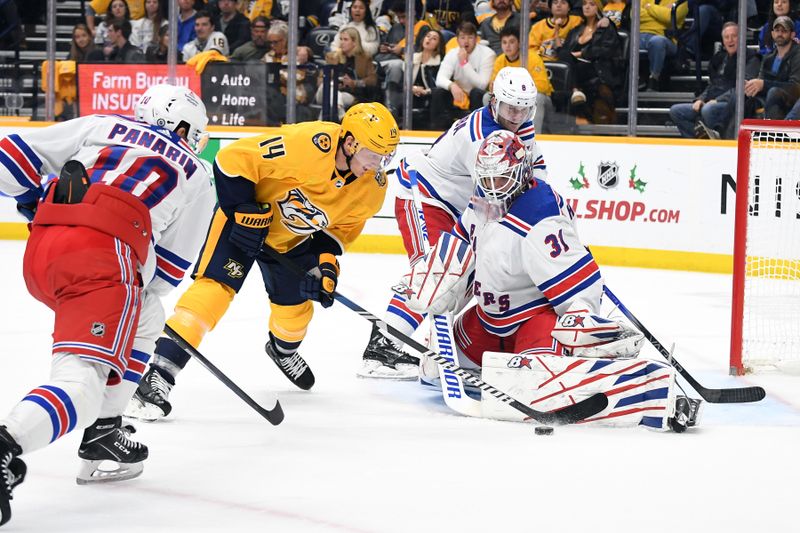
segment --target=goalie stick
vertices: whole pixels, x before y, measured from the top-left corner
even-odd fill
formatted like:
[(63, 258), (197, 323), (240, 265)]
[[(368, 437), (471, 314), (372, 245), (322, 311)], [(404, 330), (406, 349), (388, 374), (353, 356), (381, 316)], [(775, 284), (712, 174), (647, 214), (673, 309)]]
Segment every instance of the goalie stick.
[(604, 292), (631, 322), (643, 333), (645, 337), (659, 352), (701, 396), (704, 400), (710, 403), (739, 403), (756, 402), (764, 399), (766, 394), (764, 388), (757, 386), (738, 388), (728, 388), (712, 389), (702, 386), (672, 355), (632, 313), (617, 297), (608, 287), (604, 286)]
[(209, 371), (253, 409), (273, 425), (278, 425), (284, 420), (284, 413), (278, 399), (276, 398), (274, 407), (267, 409), (262, 406), (255, 401), (220, 370), (206, 358), (171, 327), (167, 324), (165, 324), (164, 332), (183, 349), (196, 359)]
[[(576, 403), (552, 412), (545, 412), (532, 409), (503, 392), (475, 377), (454, 363), (381, 320), (335, 290), (333, 294), (334, 299), (338, 301), (376, 326), (384, 335), (389, 334), (401, 340), (407, 345), (424, 356), (430, 357), (445, 368), (451, 371), (467, 382), (540, 423), (551, 425), (560, 425), (574, 423), (599, 413), (607, 407), (608, 399), (604, 394), (598, 393)], [(307, 276), (314, 277), (312, 273), (302, 269), (292, 260), (265, 245), (262, 252), (300, 277)]]

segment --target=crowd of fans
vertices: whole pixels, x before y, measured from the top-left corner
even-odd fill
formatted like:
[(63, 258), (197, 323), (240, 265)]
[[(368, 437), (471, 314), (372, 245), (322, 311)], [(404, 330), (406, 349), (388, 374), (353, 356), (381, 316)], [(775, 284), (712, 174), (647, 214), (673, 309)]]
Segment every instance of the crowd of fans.
[[(707, 65), (708, 85), (692, 101), (673, 105), (669, 117), (684, 137), (731, 137), (735, 102), (738, 2), (731, 0), (640, 0), (640, 80), (628, 80), (627, 51), (632, 0), (530, 0), (530, 27), (527, 65), (539, 92), (536, 128), (539, 132), (557, 131), (561, 124), (618, 124), (617, 106), (625, 105), (629, 83), (635, 82), (642, 91), (669, 91), (671, 77), (687, 70), (688, 60), (700, 57)], [(86, 23), (75, 25), (69, 58), (79, 62), (163, 63), (168, 59), (169, 33), (176, 30), (179, 62), (202, 66), (209, 61), (260, 62), (277, 65), (279, 72), (269, 90), (269, 124), (285, 121), (287, 44), (289, 0), (177, 0), (178, 21), (169, 24), (167, 0), (87, 0)], [(399, 120), (403, 117), (405, 68), (406, 0), (304, 0), (298, 4), (301, 18), (296, 98), (299, 120), (318, 119), (327, 81), (336, 85), (337, 95), (332, 104), (340, 116), (355, 102), (383, 101)], [(442, 130), (463, 115), (487, 102), (495, 74), (504, 66), (520, 66), (520, 0), (416, 0), (417, 20), (413, 21), (414, 46), (412, 100), (414, 129)], [(751, 117), (792, 118), (800, 117), (800, 54), (797, 47), (800, 24), (790, 0), (748, 0), (749, 45), (747, 53), (746, 114)], [(556, 62), (568, 75), (551, 80)], [(333, 78), (322, 78), (325, 64), (335, 66)]]

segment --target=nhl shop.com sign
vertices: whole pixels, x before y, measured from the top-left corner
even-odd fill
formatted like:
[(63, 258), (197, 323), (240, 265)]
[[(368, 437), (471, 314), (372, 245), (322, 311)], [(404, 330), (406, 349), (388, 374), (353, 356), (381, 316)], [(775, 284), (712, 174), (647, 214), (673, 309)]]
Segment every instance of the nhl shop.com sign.
[[(132, 64), (78, 64), (78, 111), (81, 116), (96, 114), (112, 114), (133, 115), (134, 108), (141, 96), (150, 86), (168, 82), (168, 65)], [(177, 65), (176, 70), (176, 85), (187, 86), (201, 97), (200, 80), (194, 69), (185, 65)]]

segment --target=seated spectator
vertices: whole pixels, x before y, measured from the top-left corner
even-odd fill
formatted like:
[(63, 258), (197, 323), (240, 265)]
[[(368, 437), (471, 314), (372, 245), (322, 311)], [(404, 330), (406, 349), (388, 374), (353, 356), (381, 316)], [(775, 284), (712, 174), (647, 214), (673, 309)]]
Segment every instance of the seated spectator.
[(452, 124), (454, 113), (460, 116), (465, 115), (465, 111), (477, 109), (483, 105), (483, 96), (486, 92), (491, 76), (496, 55), (488, 46), (477, 46), (477, 28), (470, 22), (463, 22), (458, 28), (457, 38), (458, 46), (445, 55), (436, 78), (436, 86), (431, 93), (431, 128), (438, 130), (445, 130)]
[[(759, 48), (759, 52), (762, 56), (765, 56), (774, 50), (774, 46), (771, 29), (773, 27), (775, 19), (780, 16), (787, 16), (793, 19), (790, 0), (772, 0), (767, 21), (760, 30), (758, 40)], [(800, 35), (800, 21), (795, 20), (794, 25), (794, 30), (796, 35)]]
[[(413, 109), (425, 110), (424, 118), (416, 117), (413, 125), (414, 129), (430, 129), (430, 104), (432, 91), (436, 86), (436, 78), (444, 53), (444, 45), (442, 36), (439, 31), (428, 28), (422, 39), (421, 51), (413, 54), (413, 74), (412, 95)], [(405, 62), (399, 62), (399, 76), (395, 77), (393, 70), (387, 70), (387, 106), (399, 122), (402, 118), (404, 108), (403, 79), (405, 68)]]
[(285, 57), (288, 52), (288, 25), (285, 21), (275, 20), (270, 26), (267, 36), (267, 40), (270, 50), (263, 56), (262, 60), (266, 63), (285, 63)]
[[(300, 45), (297, 49), (297, 70), (296, 75), (295, 114), (297, 122), (311, 121), (315, 119), (315, 114), (309, 105), (317, 92), (317, 66), (313, 61), (313, 53), (310, 48)], [(267, 85), (267, 125), (276, 126), (286, 122), (287, 91), (288, 83), (288, 69), (282, 68), (278, 77), (279, 81), (277, 85), (271, 84)], [(288, 55), (284, 55), (282, 59), (285, 66)]]
[[(98, 24), (98, 14), (105, 14), (105, 18), (112, 18), (120, 15), (112, 15), (109, 17), (111, 0), (92, 0), (86, 3), (85, 14), (86, 24), (92, 34), (96, 36)], [(127, 20), (137, 20), (145, 16), (145, 0), (132, 0), (126, 3)]]
[(130, 40), (131, 44), (145, 51), (149, 45), (158, 43), (158, 30), (163, 26), (167, 25), (168, 21), (162, 15), (162, 0), (145, 0), (145, 16), (137, 20), (131, 21), (132, 29), (131, 38)]
[(491, 6), (495, 13), (482, 21), (479, 27), (479, 32), (482, 39), (495, 53), (499, 55), (503, 52), (501, 45), (501, 33), (504, 28), (513, 27), (519, 28), (520, 24), (520, 15), (512, 10), (511, 0), (491, 0)]
[(216, 31), (210, 15), (207, 11), (200, 11), (195, 16), (195, 28), (196, 38), (185, 45), (182, 49), (183, 61), (187, 61), (199, 53), (212, 50), (216, 50), (226, 56), (230, 54), (227, 38), (222, 32)]
[(611, 0), (604, 4), (602, 11), (604, 16), (608, 18), (615, 25), (618, 30), (630, 31), (630, 4), (628, 4), (627, 0)]
[(130, 21), (130, 12), (126, 0), (113, 0), (108, 6), (102, 22), (96, 27), (94, 37), (95, 44), (103, 47), (108, 46), (111, 40), (108, 34), (108, 28), (112, 21), (117, 20), (123, 20)]
[[(376, 68), (370, 57), (363, 50), (360, 39), (360, 34), (354, 27), (348, 27), (338, 31), (339, 47), (326, 55), (326, 63), (333, 65), (341, 65), (345, 73), (338, 78), (338, 111), (340, 119), (348, 108), (357, 103), (379, 100), (379, 94), (377, 94), (377, 73)], [(323, 99), (324, 84), (320, 84), (316, 97), (318, 103), (322, 103)]]
[[(377, 54), (380, 41), (380, 35), (366, 0), (354, 0), (350, 6), (350, 21), (343, 25), (340, 29), (352, 27), (359, 32), (363, 50), (371, 58)], [(339, 32), (334, 38), (331, 44), (331, 49), (335, 49), (339, 48)]]
[(238, 6), (239, 0), (218, 0), (217, 5), (220, 13), (214, 24), (216, 28), (226, 36), (230, 50), (234, 51), (249, 40), (250, 36), (250, 22), (248, 18), (238, 11)]
[(380, 43), (378, 49), (378, 53), (372, 57), (387, 69), (387, 63), (395, 61), (401, 61), (404, 53), (405, 33), (406, 16), (405, 7), (405, 0), (397, 0), (393, 6), (392, 10), (397, 18), (397, 22), (393, 24), (385, 34), (382, 34)]
[(570, 65), (575, 85), (571, 98), (572, 110), (578, 119), (578, 123), (612, 124), (616, 121), (615, 99), (614, 94), (622, 88), (624, 68), (620, 63), (622, 56), (622, 44), (615, 25), (607, 18), (602, 15), (602, 0), (583, 0), (582, 7), (583, 24), (570, 31), (561, 48), (559, 58)]
[(167, 63), (168, 59), (169, 39), (169, 26), (162, 26), (158, 32), (158, 38), (157, 42), (148, 45), (145, 51), (145, 59), (147, 63), (151, 63), (158, 64)]
[(757, 78), (746, 81), (744, 88), (747, 97), (764, 97), (765, 119), (783, 119), (792, 108), (800, 95), (800, 46), (795, 41), (794, 23), (788, 16), (778, 16), (774, 22), (771, 34), (775, 49), (764, 58)]
[[(263, 17), (269, 20), (281, 19), (281, 2), (277, 0), (239, 0), (238, 11), (244, 15), (251, 23), (258, 17)], [(303, 6), (301, 6), (301, 15), (303, 10)], [(302, 2), (305, 3), (313, 3), (311, 2)]]
[[(677, 45), (673, 38), (666, 36), (667, 30), (671, 28), (671, 8), (679, 0), (663, 0), (659, 5), (652, 0), (641, 0), (640, 31), (640, 48), (647, 50), (650, 74), (647, 84), (647, 91), (657, 91), (661, 89), (662, 81), (662, 74), (666, 59), (677, 54)], [(682, 27), (688, 11), (688, 2), (684, 2), (676, 9), (677, 24), (678, 28)]]
[(267, 41), (268, 35), (269, 21), (264, 17), (259, 16), (250, 25), (250, 30), (251, 40), (243, 44), (234, 50), (230, 58), (231, 61), (245, 62), (256, 61), (260, 61), (270, 49), (269, 45)]
[(435, 20), (438, 24), (443, 36), (446, 43), (457, 34), (457, 30), (462, 22), (469, 22), (476, 26), (477, 22), (475, 19), (473, 0), (426, 0), (425, 5), (426, 11), (434, 16)]
[(129, 42), (129, 38), (131, 33), (131, 25), (129, 21), (125, 20), (114, 20), (108, 27), (108, 32), (109, 44), (98, 50), (94, 50), (89, 56), (91, 61), (104, 61), (114, 63), (144, 63), (144, 56), (140, 50)]
[(196, 38), (195, 27), (195, 19), (197, 12), (194, 8), (194, 0), (177, 0), (179, 13), (178, 14), (179, 21), (177, 27), (178, 34), (177, 37), (177, 47), (179, 51), (188, 43)]
[[(541, 57), (536, 53), (529, 51), (527, 63), (527, 69), (533, 79), (537, 89), (537, 109), (533, 119), (536, 133), (544, 132), (545, 117), (552, 114), (554, 110), (551, 98), (554, 89), (549, 79), (547, 70)], [(494, 67), (489, 86), (491, 92), (495, 78), (501, 69), (507, 67), (521, 67), (519, 32), (519, 28), (506, 26), (500, 33), (500, 37), (502, 49), (502, 54), (498, 55), (494, 63)]]
[(82, 62), (87, 61), (89, 56), (95, 49), (95, 48), (90, 31), (85, 24), (79, 23), (73, 29), (71, 46), (67, 59), (78, 62)]
[[(709, 84), (695, 99), (693, 103), (682, 103), (673, 105), (670, 109), (670, 116), (684, 138), (722, 138), (735, 109), (735, 91), (737, 70), (738, 26), (735, 22), (726, 22), (722, 30), (722, 38), (723, 48), (712, 57), (709, 63)], [(759, 58), (756, 52), (747, 49), (746, 78), (751, 79), (757, 75), (760, 64)]]
[(532, 26), (529, 35), (529, 46), (532, 51), (538, 52), (544, 61), (554, 61), (558, 59), (558, 51), (561, 47), (565, 38), (571, 30), (581, 24), (582, 20), (580, 16), (569, 14), (570, 6), (567, 0), (547, 0), (552, 15), (548, 19), (541, 20)]

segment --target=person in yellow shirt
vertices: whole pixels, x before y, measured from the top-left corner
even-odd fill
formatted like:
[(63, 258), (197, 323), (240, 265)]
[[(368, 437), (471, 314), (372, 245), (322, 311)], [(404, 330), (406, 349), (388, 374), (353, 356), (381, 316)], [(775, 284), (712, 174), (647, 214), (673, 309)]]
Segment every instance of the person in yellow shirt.
[[(381, 209), (388, 185), (383, 166), (393, 154), (399, 141), (398, 126), (387, 108), (377, 102), (352, 105), (339, 124), (320, 121), (292, 124), (265, 134), (239, 139), (218, 152), (213, 166), (218, 205), (193, 274), (194, 282), (181, 297), (167, 323), (194, 347), (198, 347), (205, 334), (217, 325), (254, 264), (258, 264), (270, 300), (269, 337), (265, 350), (288, 379), (302, 390), (309, 390), (316, 380), (304, 359), (297, 353), (313, 314), (312, 300), (320, 302), (324, 308), (331, 306), (339, 274), (338, 258), (362, 231), (367, 220)], [(129, 406), (128, 415), (153, 421), (171, 412), (168, 396), (177, 375), (191, 357), (171, 339), (163, 336), (157, 342), (154, 357)], [(261, 251), (267, 246), (318, 277), (299, 276)]]
[(569, 31), (581, 24), (582, 20), (580, 16), (569, 14), (571, 4), (566, 0), (548, 0), (551, 12), (551, 16), (534, 24), (531, 28), (529, 35), (529, 46), (532, 51), (537, 51), (544, 61), (557, 61), (558, 50), (561, 46)]
[[(660, 4), (656, 4), (654, 0), (641, 0), (640, 31), (640, 49), (647, 49), (650, 74), (647, 86), (647, 91), (656, 91), (660, 89), (662, 82), (661, 76), (667, 56), (672, 57), (677, 54), (677, 43), (671, 38), (666, 36), (666, 32), (671, 26), (671, 11), (673, 6), (679, 0), (663, 0)], [(684, 2), (676, 9), (677, 27), (681, 28), (688, 12), (688, 2)]]
[[(86, 23), (93, 35), (97, 24), (96, 17), (107, 13), (112, 0), (92, 0), (86, 4), (85, 10)], [(145, 16), (145, 0), (126, 0), (126, 4), (129, 12), (130, 20), (139, 20)]]
[[(536, 53), (529, 51), (527, 62), (527, 69), (531, 75), (537, 90), (537, 111), (534, 117), (534, 125), (536, 133), (542, 133), (546, 116), (552, 113), (554, 108), (550, 97), (554, 90), (549, 78), (547, 70), (541, 57)], [(520, 53), (519, 29), (513, 26), (504, 28), (500, 33), (500, 40), (503, 53), (497, 56), (494, 65), (494, 69), (490, 80), (489, 91), (491, 92), (495, 78), (501, 69), (505, 67), (519, 67), (521, 62)]]

